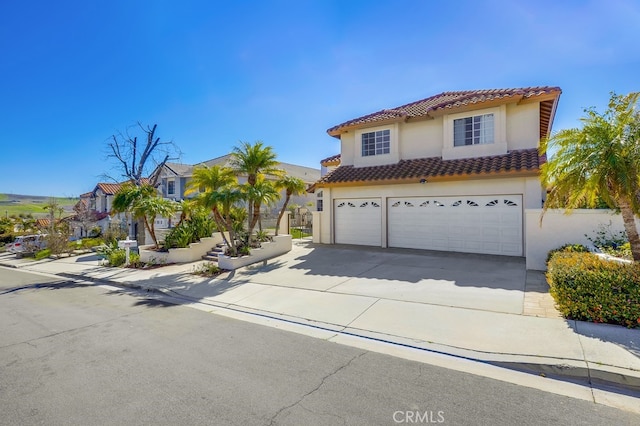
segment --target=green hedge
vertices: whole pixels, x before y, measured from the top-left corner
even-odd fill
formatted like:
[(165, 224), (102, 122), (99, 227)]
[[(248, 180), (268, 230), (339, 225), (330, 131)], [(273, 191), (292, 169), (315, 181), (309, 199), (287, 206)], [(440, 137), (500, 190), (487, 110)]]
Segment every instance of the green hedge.
[(640, 264), (634, 263), (621, 263), (604, 260), (591, 253), (569, 252), (558, 252), (553, 254), (548, 264), (547, 279), (551, 288), (550, 292), (554, 298), (561, 313), (567, 318), (592, 322), (618, 324), (631, 328), (640, 326)]

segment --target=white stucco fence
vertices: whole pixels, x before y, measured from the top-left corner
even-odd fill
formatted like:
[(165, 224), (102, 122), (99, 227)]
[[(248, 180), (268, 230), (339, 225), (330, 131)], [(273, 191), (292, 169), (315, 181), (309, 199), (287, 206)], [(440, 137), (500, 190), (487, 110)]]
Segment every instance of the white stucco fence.
[[(624, 231), (622, 216), (610, 210), (596, 209), (597, 210), (585, 209), (574, 210), (568, 215), (562, 210), (549, 210), (545, 213), (542, 223), (540, 224), (541, 209), (526, 209), (525, 214), (525, 245), (526, 265), (527, 269), (540, 270), (546, 270), (545, 262), (548, 252), (565, 244), (579, 243), (588, 246), (592, 245), (587, 236), (593, 238), (601, 225), (605, 227), (612, 232)], [(640, 227), (640, 221), (636, 218), (636, 225)]]

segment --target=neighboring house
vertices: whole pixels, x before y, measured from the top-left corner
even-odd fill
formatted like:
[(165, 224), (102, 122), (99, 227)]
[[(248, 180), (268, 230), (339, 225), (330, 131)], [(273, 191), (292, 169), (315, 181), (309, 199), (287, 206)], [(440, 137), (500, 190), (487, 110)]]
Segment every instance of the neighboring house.
[[(124, 213), (112, 214), (112, 204), (114, 196), (126, 181), (118, 183), (108, 183), (102, 182), (97, 184), (92, 191), (81, 195), (80, 199), (74, 208), (76, 215), (72, 223), (74, 237), (79, 238), (84, 237), (89, 235), (93, 227), (98, 226), (104, 232), (112, 226), (116, 226), (127, 227), (130, 236), (138, 235), (137, 226), (136, 222), (131, 222)], [(142, 183), (149, 183), (149, 180), (145, 178)]]
[[(160, 172), (159, 183), (160, 184), (158, 188), (163, 197), (178, 201), (184, 199), (184, 192), (193, 172), (194, 168), (201, 165), (211, 167), (215, 165), (220, 166), (230, 166), (231, 154), (227, 154), (204, 162), (193, 165), (189, 165), (176, 163), (166, 163)], [(303, 180), (307, 185), (311, 185), (320, 178), (320, 170), (281, 162), (278, 167), (284, 170), (287, 175), (297, 177)], [(305, 206), (310, 203), (315, 206), (315, 197), (310, 194), (303, 194), (305, 195), (292, 197), (289, 204), (295, 204)], [(265, 211), (268, 209), (275, 211), (280, 209), (284, 201), (284, 194), (280, 201), (274, 206), (262, 206)], [(246, 182), (246, 177), (240, 176), (238, 180), (242, 183)], [(276, 179), (273, 177), (267, 176), (267, 179)]]
[(324, 159), (320, 161), (321, 167), (321, 176), (324, 176), (330, 172), (336, 169), (340, 164), (341, 155), (337, 154), (330, 157)]
[(557, 87), (531, 87), (526, 88), (446, 92), (399, 107), (383, 110), (347, 121), (331, 128), (326, 132), (341, 141), (341, 154), (321, 161), (327, 172), (312, 186), (322, 210), (314, 221), (314, 241), (320, 242), (522, 256), (525, 252), (524, 209), (540, 209), (545, 195), (539, 180), (540, 167), (547, 159), (538, 153), (539, 141), (550, 133), (561, 90)]
[(72, 237), (76, 239), (92, 236), (94, 228), (99, 227), (103, 232), (107, 229), (110, 223), (109, 212), (100, 212), (96, 211), (97, 200), (92, 191), (80, 195), (79, 200), (73, 208), (75, 215), (70, 218), (70, 225), (72, 228)]

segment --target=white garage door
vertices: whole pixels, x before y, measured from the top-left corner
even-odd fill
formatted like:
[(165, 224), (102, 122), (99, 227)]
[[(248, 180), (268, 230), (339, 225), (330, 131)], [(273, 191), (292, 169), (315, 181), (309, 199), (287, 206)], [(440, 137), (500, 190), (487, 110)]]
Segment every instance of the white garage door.
[(381, 199), (334, 199), (335, 207), (335, 242), (342, 244), (351, 244), (375, 246), (381, 246), (381, 231), (382, 227), (381, 216)]
[(523, 255), (522, 226), (522, 195), (498, 195), (492, 196), (419, 197), (393, 198), (388, 199), (388, 241), (390, 247), (396, 247), (465, 252), (518, 256)]

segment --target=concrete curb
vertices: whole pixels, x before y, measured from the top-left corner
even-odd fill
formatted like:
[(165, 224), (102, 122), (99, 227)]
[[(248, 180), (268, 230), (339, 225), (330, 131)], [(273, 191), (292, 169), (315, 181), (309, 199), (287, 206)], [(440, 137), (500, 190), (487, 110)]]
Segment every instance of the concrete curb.
[[(343, 335), (355, 337), (381, 343), (419, 350), (499, 367), (544, 377), (566, 381), (599, 389), (621, 393), (631, 393), (640, 397), (640, 370), (635, 375), (625, 374), (634, 371), (622, 368), (591, 363), (585, 360), (580, 360), (535, 357), (531, 356), (479, 352), (473, 349), (455, 348), (433, 342), (424, 342), (371, 331), (354, 329), (341, 325), (326, 323), (245, 307), (241, 305), (225, 303), (214, 303), (205, 299), (194, 298), (175, 291), (152, 286), (90, 277), (72, 273), (57, 273), (58, 276), (131, 289), (159, 293), (174, 298), (182, 299), (187, 302), (198, 303), (221, 309), (316, 329)], [(533, 362), (536, 358), (544, 362)]]

